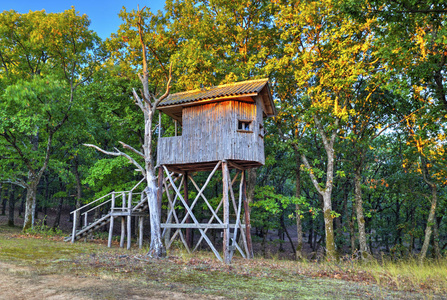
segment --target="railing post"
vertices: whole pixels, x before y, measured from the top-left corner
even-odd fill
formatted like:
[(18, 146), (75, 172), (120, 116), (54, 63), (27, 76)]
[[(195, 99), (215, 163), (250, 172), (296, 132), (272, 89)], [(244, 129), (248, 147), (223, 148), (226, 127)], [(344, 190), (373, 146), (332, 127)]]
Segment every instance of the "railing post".
[(139, 246), (140, 250), (142, 248), (143, 240), (143, 223), (144, 219), (141, 215), (138, 219), (139, 221), (139, 236), (138, 238)]
[(108, 245), (109, 249), (111, 247), (113, 231), (114, 222), (114, 218), (113, 213), (115, 206), (115, 194), (113, 191), (112, 196), (111, 203), (111, 207), (110, 211), (111, 213), (109, 225), (109, 232), (108, 241)]
[(131, 224), (132, 206), (132, 193), (133, 192), (129, 191), (128, 202), (128, 206), (127, 227), (127, 249), (130, 249), (131, 245)]
[(72, 234), (71, 243), (74, 243), (76, 238), (76, 233), (77, 221), (77, 217), (78, 211), (76, 210), (74, 211), (73, 222), (73, 227)]
[(88, 224), (87, 225), (88, 219), (88, 213), (86, 212), (84, 216), (84, 226), (85, 228)]
[(121, 217), (121, 233), (120, 244), (120, 248), (123, 248), (124, 246), (124, 241), (126, 233), (125, 231), (126, 229), (125, 221), (124, 212), (126, 205), (125, 196), (123, 192), (122, 196), (122, 200)]

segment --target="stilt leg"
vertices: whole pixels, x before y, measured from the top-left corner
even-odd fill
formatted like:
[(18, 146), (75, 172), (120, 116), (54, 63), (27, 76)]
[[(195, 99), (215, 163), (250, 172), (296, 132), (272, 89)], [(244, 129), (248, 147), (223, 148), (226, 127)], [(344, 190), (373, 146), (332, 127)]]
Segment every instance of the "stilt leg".
[(112, 242), (113, 229), (114, 223), (114, 217), (112, 216), (110, 217), (109, 230), (108, 242), (108, 246), (110, 249)]
[(143, 217), (139, 217), (138, 222), (139, 220), (138, 224), (139, 228), (139, 240), (138, 244), (140, 249), (142, 248), (143, 240), (143, 223), (144, 219)]
[(120, 244), (120, 248), (123, 248), (124, 246), (124, 241), (126, 233), (125, 230), (126, 225), (125, 224), (125, 217), (121, 217), (121, 231)]
[(225, 228), (223, 234), (223, 248), (224, 262), (228, 265), (231, 261), (231, 256), (229, 244), (230, 242), (229, 214), (229, 174), (227, 162), (223, 160), (222, 165), (222, 170), (223, 192), (223, 212), (224, 216), (223, 216)]
[(247, 256), (248, 259), (253, 258), (253, 251), (251, 237), (251, 233), (250, 214), (249, 207), (246, 195), (246, 176), (243, 176), (242, 193), (243, 201), (244, 205), (245, 221), (246, 239), (248, 251)]

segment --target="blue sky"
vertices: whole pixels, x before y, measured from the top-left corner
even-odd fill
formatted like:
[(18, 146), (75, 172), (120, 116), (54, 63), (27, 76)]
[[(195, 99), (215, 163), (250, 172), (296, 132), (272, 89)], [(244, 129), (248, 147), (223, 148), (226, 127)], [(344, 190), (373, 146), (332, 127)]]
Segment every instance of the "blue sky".
[(20, 13), (26, 13), (30, 11), (40, 10), (44, 9), (48, 13), (52, 12), (57, 13), (69, 9), (73, 6), (81, 15), (86, 13), (91, 21), (90, 28), (96, 32), (101, 38), (106, 39), (113, 32), (117, 31), (121, 21), (118, 14), (124, 5), (128, 10), (137, 9), (138, 4), (142, 7), (146, 6), (150, 8), (153, 13), (163, 9), (165, 0), (0, 0), (0, 11), (9, 10), (14, 10)]

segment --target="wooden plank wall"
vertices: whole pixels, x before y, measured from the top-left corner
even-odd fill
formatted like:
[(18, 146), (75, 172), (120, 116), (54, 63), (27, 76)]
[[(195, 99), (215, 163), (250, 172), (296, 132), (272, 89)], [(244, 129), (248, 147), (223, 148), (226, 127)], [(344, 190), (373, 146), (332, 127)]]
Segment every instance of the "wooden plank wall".
[[(263, 140), (259, 135), (260, 131), (259, 126), (263, 121), (261, 104), (257, 98), (256, 103), (250, 103), (238, 101), (228, 101), (213, 103), (197, 106), (187, 107), (183, 109), (183, 120), (182, 136), (174, 137), (165, 137), (161, 138), (158, 144), (158, 164), (171, 164), (192, 163), (214, 161), (229, 159), (261, 162), (264, 163), (264, 147)], [(252, 120), (251, 129), (252, 132), (241, 132), (237, 130), (239, 120)]]

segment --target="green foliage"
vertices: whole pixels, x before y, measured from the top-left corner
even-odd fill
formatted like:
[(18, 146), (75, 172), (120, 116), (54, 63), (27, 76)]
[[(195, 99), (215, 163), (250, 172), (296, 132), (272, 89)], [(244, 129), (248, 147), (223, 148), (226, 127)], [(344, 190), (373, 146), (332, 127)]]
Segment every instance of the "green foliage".
[(24, 232), (25, 234), (42, 236), (44, 237), (63, 236), (63, 231), (58, 228), (54, 228), (50, 227), (45, 224), (45, 220), (46, 218), (43, 219), (39, 220), (38, 220), (35, 225), (31, 228), (26, 229)]

